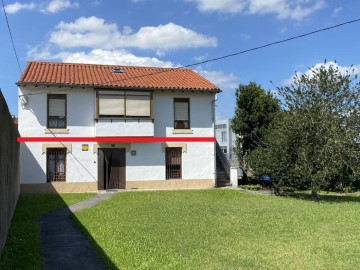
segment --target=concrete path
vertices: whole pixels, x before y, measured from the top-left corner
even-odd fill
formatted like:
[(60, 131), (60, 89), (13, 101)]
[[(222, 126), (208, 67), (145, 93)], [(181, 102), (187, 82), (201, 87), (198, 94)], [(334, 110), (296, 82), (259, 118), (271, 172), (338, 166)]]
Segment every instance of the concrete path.
[(40, 243), (43, 261), (43, 269), (84, 269), (91, 270), (106, 269), (102, 261), (97, 254), (89, 241), (78, 228), (74, 223), (71, 216), (71, 213), (84, 209), (92, 207), (111, 197), (117, 193), (115, 192), (110, 192), (106, 193), (102, 193), (83, 201), (62, 209), (41, 216), (38, 221), (40, 230)]

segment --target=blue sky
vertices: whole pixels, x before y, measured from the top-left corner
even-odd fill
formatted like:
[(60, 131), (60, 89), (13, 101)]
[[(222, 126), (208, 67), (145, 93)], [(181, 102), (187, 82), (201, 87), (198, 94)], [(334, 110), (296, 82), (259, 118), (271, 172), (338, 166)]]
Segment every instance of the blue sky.
[[(11, 29), (21, 68), (24, 69), (27, 61), (32, 60), (150, 66), (177, 67), (218, 57), (309, 32), (359, 18), (360, 1), (354, 0), (170, 0), (52, 0), (48, 1), (38, 0), (4, 0)], [(217, 110), (217, 118), (226, 118), (233, 117), (235, 104), (235, 89), (238, 85), (254, 81), (259, 84), (266, 90), (273, 90), (289, 81), (295, 72), (305, 73), (309, 67), (323, 63), (325, 59), (336, 62), (342, 69), (354, 65), (356, 73), (360, 73), (360, 23), (358, 22), (314, 35), (229, 58), (192, 67), (224, 91), (218, 95)], [(4, 14), (1, 11), (0, 26), (1, 45), (0, 50), (0, 87), (7, 101), (12, 114), (17, 114), (17, 88), (15, 84), (20, 74), (9, 35)]]

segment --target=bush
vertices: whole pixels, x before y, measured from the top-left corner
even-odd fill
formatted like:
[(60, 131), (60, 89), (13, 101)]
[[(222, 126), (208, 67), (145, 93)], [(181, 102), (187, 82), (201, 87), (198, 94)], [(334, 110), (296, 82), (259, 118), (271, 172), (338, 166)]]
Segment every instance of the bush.
[(240, 185), (239, 187), (244, 189), (251, 190), (261, 190), (262, 188), (263, 187), (259, 184), (255, 184), (257, 185)]

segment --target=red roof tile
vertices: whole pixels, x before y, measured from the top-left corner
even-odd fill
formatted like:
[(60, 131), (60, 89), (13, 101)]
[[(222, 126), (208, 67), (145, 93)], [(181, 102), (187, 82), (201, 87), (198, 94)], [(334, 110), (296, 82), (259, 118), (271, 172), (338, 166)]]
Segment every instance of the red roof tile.
[[(32, 61), (27, 63), (26, 67), (17, 83), (19, 85), (54, 85), (69, 86), (96, 87), (105, 88), (103, 87), (134, 89), (144, 88), (149, 89), (170, 89), (209, 91), (220, 92), (219, 88), (192, 70), (191, 69), (177, 68), (142, 67), (128, 66), (105, 65), (89, 64), (66, 63), (54, 62), (44, 62)], [(122, 73), (115, 73), (112, 69), (120, 69)]]

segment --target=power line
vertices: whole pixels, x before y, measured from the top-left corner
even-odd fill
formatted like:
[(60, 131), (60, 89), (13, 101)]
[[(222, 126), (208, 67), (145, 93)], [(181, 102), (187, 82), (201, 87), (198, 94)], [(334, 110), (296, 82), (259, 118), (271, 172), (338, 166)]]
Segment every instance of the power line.
[(4, 3), (4, 1), (2, 0), (2, 4), (5, 17), (9, 33), (12, 44), (12, 45), (16, 59), (17, 63), (20, 73), (21, 75), (22, 71), (19, 61), (15, 46), (11, 31), (10, 25), (8, 19)]
[[(126, 80), (147, 77), (166, 72), (174, 71), (174, 70), (186, 68), (200, 65), (206, 63), (217, 61), (228, 58), (258, 50), (268, 47), (287, 42), (297, 39), (312, 35), (329, 30), (360, 21), (360, 18), (359, 18), (328, 27), (316, 30), (303, 34), (291, 37), (281, 40), (269, 43), (241, 51), (236, 52), (222, 56), (202, 61), (182, 66), (174, 68), (167, 68), (156, 72), (130, 77), (114, 80), (108, 81), (104, 83), (120, 82)], [(42, 94), (46, 94), (47, 92), (38, 93), (26, 94), (22, 96)], [(61, 91), (63, 90), (58, 90)]]
[(180, 68), (184, 68), (198, 65), (210, 62), (216, 61), (235, 56), (249, 52), (261, 49), (275, 45), (293, 40), (312, 35), (321, 32), (329, 30), (343, 26), (349, 24), (355, 23), (360, 21), (360, 18), (353, 20), (349, 21), (332, 26), (324, 28), (310, 32), (303, 34), (295, 36), (281, 40), (273, 42), (263, 45), (249, 49), (237, 52), (222, 56), (203, 61), (183, 66)]

